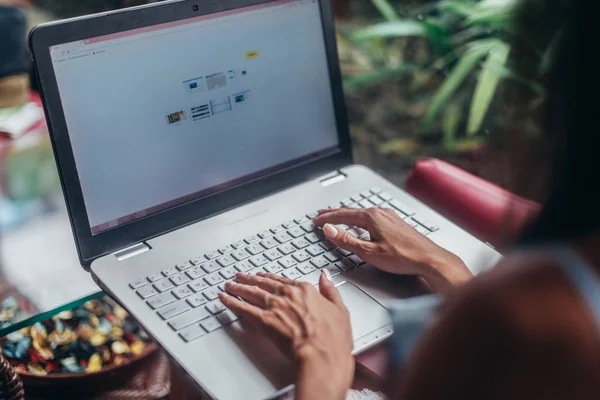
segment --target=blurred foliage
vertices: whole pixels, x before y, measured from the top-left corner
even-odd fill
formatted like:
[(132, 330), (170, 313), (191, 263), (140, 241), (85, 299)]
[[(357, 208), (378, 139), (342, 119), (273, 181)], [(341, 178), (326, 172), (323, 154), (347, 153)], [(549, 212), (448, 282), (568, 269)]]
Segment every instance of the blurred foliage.
[[(344, 67), (344, 87), (350, 92), (396, 80), (405, 76), (411, 79), (411, 91), (418, 91), (432, 85), (437, 87), (430, 100), (422, 122), (422, 131), (429, 132), (438, 125), (443, 132), (442, 145), (448, 151), (472, 148), (483, 142), (481, 135), (482, 125), (489, 111), (499, 84), (504, 79), (513, 79), (524, 82), (510, 70), (508, 61), (510, 52), (509, 37), (511, 33), (511, 22), (515, 7), (516, 0), (442, 0), (409, 7), (392, 3), (388, 0), (369, 0), (380, 13), (380, 21), (371, 25), (338, 23), (338, 36), (341, 47), (351, 49), (353, 65)], [(402, 50), (409, 41), (426, 44), (424, 50), (409, 62)], [(462, 123), (464, 111), (459, 105), (470, 101), (467, 121)], [(461, 127), (466, 131), (461, 138), (456, 138)], [(438, 87), (440, 76), (444, 77)]]

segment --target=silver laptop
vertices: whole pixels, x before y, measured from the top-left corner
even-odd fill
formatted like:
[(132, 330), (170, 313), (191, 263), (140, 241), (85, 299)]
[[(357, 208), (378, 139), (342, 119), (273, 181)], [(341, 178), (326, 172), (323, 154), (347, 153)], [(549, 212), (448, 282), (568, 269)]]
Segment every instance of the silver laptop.
[(494, 262), (499, 254), (369, 169), (353, 164), (338, 61), (331, 7), (328, 0), (219, 0), (170, 2), (43, 25), (31, 32), (30, 43), (41, 85), (51, 136), (81, 263), (98, 285), (123, 305), (174, 360), (210, 397), (221, 399), (263, 399), (291, 388), (290, 362), (270, 343), (244, 330), (239, 320), (219, 302), (217, 295), (238, 271), (250, 273), (265, 271), (316, 284), (322, 269), (329, 269), (351, 313), (355, 354), (363, 351), (392, 334), (385, 306), (391, 301), (416, 294), (421, 290), (415, 279), (396, 277), (378, 271), (352, 254), (327, 242), (310, 221), (325, 207), (384, 207), (393, 209), (422, 234), (459, 255), (474, 272)]

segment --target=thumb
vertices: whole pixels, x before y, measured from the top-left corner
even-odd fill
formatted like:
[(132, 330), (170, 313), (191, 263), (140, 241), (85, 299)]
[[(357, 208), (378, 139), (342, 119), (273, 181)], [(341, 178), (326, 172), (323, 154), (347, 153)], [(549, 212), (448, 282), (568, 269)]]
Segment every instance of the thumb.
[(350, 251), (359, 255), (365, 251), (366, 247), (371, 246), (370, 242), (359, 239), (352, 235), (346, 230), (342, 230), (331, 224), (325, 224), (323, 228), (323, 232), (327, 239), (329, 240), (337, 246), (343, 249)]
[(324, 269), (321, 274), (319, 282), (319, 290), (322, 295), (337, 306), (344, 306), (343, 300), (338, 290), (335, 286), (332, 280), (331, 274), (328, 270)]

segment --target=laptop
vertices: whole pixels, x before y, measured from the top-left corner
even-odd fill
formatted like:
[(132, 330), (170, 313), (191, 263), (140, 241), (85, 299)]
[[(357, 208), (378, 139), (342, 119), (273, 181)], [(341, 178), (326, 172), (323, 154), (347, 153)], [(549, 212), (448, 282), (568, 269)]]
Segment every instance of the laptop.
[[(210, 1), (172, 1), (42, 25), (31, 31), (30, 42), (43, 97), (48, 124), (80, 261), (99, 286), (124, 306), (167, 353), (210, 397), (221, 399), (269, 399), (292, 388), (291, 363), (267, 340), (243, 329), (241, 322), (219, 302), (217, 295), (238, 271), (253, 273), (267, 271), (316, 285), (322, 269), (329, 269), (351, 314), (355, 355), (386, 339), (392, 332), (385, 304), (420, 292), (418, 280), (382, 273), (344, 249), (335, 249), (310, 222), (322, 207), (391, 208), (422, 234), (460, 256), (475, 273), (498, 260), (498, 253), (371, 170), (353, 163), (330, 1), (324, 0), (218, 0)], [(363, 232), (345, 226), (358, 236)]]

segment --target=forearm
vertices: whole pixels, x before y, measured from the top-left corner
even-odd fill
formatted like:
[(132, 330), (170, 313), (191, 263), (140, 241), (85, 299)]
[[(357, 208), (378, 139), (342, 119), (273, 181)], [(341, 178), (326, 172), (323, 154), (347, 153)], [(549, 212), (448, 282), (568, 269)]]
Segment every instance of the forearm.
[(351, 365), (347, 365), (336, 367), (328, 367), (324, 365), (329, 363), (324, 363), (317, 360), (302, 363), (297, 370), (295, 382), (295, 400), (302, 400), (325, 399), (338, 400), (342, 400), (346, 399), (347, 393), (352, 383), (354, 368), (354, 358), (348, 360)]
[(443, 295), (454, 288), (470, 281), (473, 277), (473, 275), (461, 259), (455, 255), (449, 252), (445, 254), (432, 257), (427, 261), (427, 266), (423, 268), (425, 272), (423, 277), (435, 292)]

